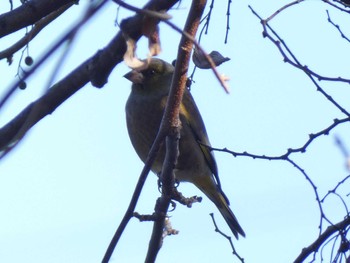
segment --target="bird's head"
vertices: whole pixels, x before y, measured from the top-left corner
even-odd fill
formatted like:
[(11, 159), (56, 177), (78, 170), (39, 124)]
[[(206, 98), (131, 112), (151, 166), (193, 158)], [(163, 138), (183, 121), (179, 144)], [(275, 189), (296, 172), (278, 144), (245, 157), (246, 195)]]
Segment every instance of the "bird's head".
[(173, 72), (174, 72), (174, 67), (170, 64), (160, 59), (152, 58), (146, 66), (141, 69), (134, 69), (127, 73), (124, 77), (131, 81), (133, 83), (132, 87), (133, 91), (140, 92), (145, 92), (149, 93), (163, 91), (168, 92), (171, 84)]

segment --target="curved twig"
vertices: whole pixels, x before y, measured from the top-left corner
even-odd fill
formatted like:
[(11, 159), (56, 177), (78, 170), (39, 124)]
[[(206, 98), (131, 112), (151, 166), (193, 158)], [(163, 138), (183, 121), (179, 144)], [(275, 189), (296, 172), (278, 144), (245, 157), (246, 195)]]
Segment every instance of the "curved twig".
[[(254, 15), (259, 18), (261, 23), (263, 27), (263, 36), (268, 38), (277, 48), (283, 57), (284, 61), (301, 70), (306, 74), (317, 88), (317, 92), (318, 91), (330, 102), (344, 114), (347, 116), (350, 116), (350, 113), (336, 101), (318, 84), (317, 80), (338, 81), (345, 82), (350, 84), (350, 79), (339, 78), (341, 77), (336, 78), (324, 77), (320, 75), (309, 69), (306, 65), (302, 65), (280, 36), (277, 33), (268, 23), (267, 21), (261, 18), (253, 8), (250, 5), (248, 6)], [(276, 39), (269, 33), (267, 29), (269, 29), (276, 38)], [(285, 53), (284, 48), (286, 51)], [(288, 57), (291, 56), (291, 58)]]
[(273, 19), (275, 17), (284, 10), (292, 6), (300, 3), (301, 2), (306, 1), (304, 0), (298, 0), (291, 2), (280, 8), (265, 20), (266, 22), (266, 23)]

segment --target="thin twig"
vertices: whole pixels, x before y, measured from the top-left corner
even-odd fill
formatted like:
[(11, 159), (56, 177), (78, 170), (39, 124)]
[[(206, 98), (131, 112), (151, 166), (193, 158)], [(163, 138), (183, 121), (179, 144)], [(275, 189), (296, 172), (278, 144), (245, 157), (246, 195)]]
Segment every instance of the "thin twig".
[[(211, 0), (211, 2), (209, 6), (209, 9), (207, 13), (202, 19), (200, 23), (202, 23), (204, 20), (205, 22), (200, 31), (198, 38), (198, 43), (200, 44), (203, 33), (206, 34), (208, 34), (210, 21), (214, 6), (214, 4), (215, 0)], [(192, 82), (194, 82), (193, 78), (196, 71), (197, 67), (195, 64), (192, 71), (188, 79), (187, 89), (188, 88), (190, 89)]]
[(196, 48), (198, 48), (204, 55), (204, 56), (209, 63), (214, 74), (217, 79), (221, 85), (224, 89), (226, 93), (229, 93), (229, 88), (226, 83), (222, 78), (216, 68), (215, 62), (213, 60), (208, 54), (195, 39), (191, 37), (191, 35), (184, 31), (183, 31), (174, 24), (169, 21), (162, 21), (166, 24), (173, 28), (173, 29), (181, 34), (182, 34), (192, 41)]
[(226, 15), (226, 31), (224, 43), (227, 44), (228, 40), (228, 36), (230, 28), (230, 23), (229, 25), (230, 19), (230, 10), (232, 2), (232, 0), (228, 0)]
[(172, 128), (166, 138), (166, 152), (162, 168), (161, 176), (162, 186), (162, 193), (161, 197), (157, 200), (155, 208), (155, 219), (153, 229), (145, 262), (154, 262), (162, 245), (163, 241), (165, 225), (167, 214), (168, 209), (171, 201), (171, 197), (175, 182), (174, 168), (179, 153), (178, 148), (179, 139), (180, 135), (180, 127), (178, 126), (173, 129)]
[(218, 227), (213, 213), (210, 213), (210, 215), (212, 219), (213, 223), (215, 227), (215, 231), (217, 232), (229, 241), (230, 245), (232, 249), (232, 254), (236, 256), (242, 263), (244, 263), (244, 258), (241, 257), (237, 252), (233, 244), (231, 236), (226, 235), (225, 233), (221, 231)]
[(284, 10), (292, 6), (300, 3), (301, 2), (306, 1), (304, 0), (297, 0), (292, 2), (291, 2), (280, 8), (270, 16), (266, 19), (265, 18), (266, 23), (267, 23), (279, 14)]
[(345, 9), (333, 3), (334, 2), (336, 2), (342, 5), (343, 6), (349, 7), (349, 5), (346, 5), (344, 2), (336, 0), (328, 1), (330, 0), (321, 0), (324, 2), (337, 9), (343, 12), (350, 14), (350, 10), (349, 9)]
[(317, 188), (315, 184), (310, 177), (305, 171), (305, 170), (300, 167), (297, 163), (289, 158), (287, 158), (286, 161), (293, 165), (299, 172), (301, 172), (312, 188), (314, 192), (319, 209), (320, 214), (319, 227), (318, 225), (319, 231), (319, 235), (321, 235), (322, 231), (322, 226), (323, 220), (325, 220), (330, 224), (332, 225), (332, 223), (326, 216), (324, 212), (322, 204), (318, 193)]
[(302, 153), (306, 152), (308, 146), (316, 139), (324, 135), (328, 135), (331, 130), (332, 130), (339, 125), (343, 123), (347, 123), (350, 122), (350, 117), (346, 117), (348, 118), (339, 119), (335, 119), (332, 124), (327, 127), (324, 129), (318, 132), (309, 134), (309, 138), (308, 139), (302, 146), (295, 148), (289, 148), (285, 153), (278, 155), (262, 155), (245, 152), (237, 152), (229, 150), (226, 148), (216, 148), (208, 146), (211, 150), (226, 152), (232, 154), (234, 157), (241, 156), (249, 157), (254, 159), (275, 160), (285, 160), (293, 153)]
[(350, 177), (350, 175), (348, 175), (339, 182), (337, 184), (331, 191), (330, 189), (321, 200), (321, 202), (324, 202), (327, 197), (331, 194), (337, 193), (336, 192), (337, 190), (339, 186), (340, 186), (346, 182)]
[(337, 29), (341, 36), (343, 38), (347, 41), (350, 42), (350, 40), (342, 31), (339, 25), (335, 24), (332, 20), (331, 18), (328, 10), (326, 10), (327, 15), (328, 19), (327, 19), (330, 24), (331, 24)]
[(211, 16), (213, 11), (214, 5), (215, 0), (211, 0), (211, 4), (209, 5), (209, 9), (207, 14), (205, 15), (201, 21), (201, 24), (204, 20), (205, 22), (199, 34), (198, 39), (198, 44), (199, 42), (200, 44), (203, 33), (208, 34), (209, 27)]
[(304, 143), (304, 145), (298, 148), (289, 148), (285, 154), (277, 155), (275, 156), (261, 155), (245, 152), (237, 152), (229, 150), (226, 148), (221, 149), (212, 147), (211, 146), (207, 146), (211, 150), (230, 153), (235, 157), (240, 156), (249, 157), (254, 159), (273, 160), (281, 160), (286, 161), (294, 166), (300, 172), (301, 172), (312, 187), (315, 194), (317, 203), (318, 203), (320, 214), (320, 221), (319, 230), (321, 234), (322, 228), (322, 223), (325, 219), (329, 224), (333, 224), (326, 216), (323, 210), (322, 205), (323, 199), (320, 199), (316, 186), (311, 179), (303, 169), (292, 160), (290, 158), (291, 153), (304, 153), (309, 145), (317, 138), (323, 135), (327, 135), (333, 129), (342, 123), (348, 122), (350, 121), (350, 117), (339, 120), (337, 118), (331, 125), (324, 129), (316, 133), (309, 135), (309, 139)]
[[(259, 18), (261, 23), (263, 27), (263, 36), (268, 38), (278, 49), (282, 56), (285, 62), (286, 62), (297, 68), (302, 70), (310, 79), (317, 88), (320, 93), (337, 108), (343, 113), (347, 116), (350, 116), (350, 113), (330, 96), (317, 82), (315, 78), (319, 80), (338, 81), (342, 81), (350, 83), (350, 81), (342, 78), (333, 78), (323, 77), (317, 74), (312, 71), (306, 66), (301, 64), (296, 57), (283, 40), (271, 26), (265, 20), (261, 18), (253, 8), (249, 5), (248, 7), (250, 8), (253, 14)], [(272, 33), (277, 39), (270, 35), (267, 29), (269, 29)], [(289, 58), (288, 53), (291, 57), (291, 59)], [(285, 53), (284, 48), (286, 51)]]

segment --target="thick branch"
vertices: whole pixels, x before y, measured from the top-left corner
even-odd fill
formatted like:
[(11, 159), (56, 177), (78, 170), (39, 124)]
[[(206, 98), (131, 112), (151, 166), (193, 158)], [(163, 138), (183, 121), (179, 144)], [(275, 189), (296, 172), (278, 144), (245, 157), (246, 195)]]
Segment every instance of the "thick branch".
[(327, 239), (331, 237), (334, 233), (339, 232), (339, 231), (344, 229), (350, 225), (350, 217), (347, 217), (342, 221), (334, 225), (329, 226), (312, 244), (307, 247), (302, 249), (302, 251), (299, 255), (294, 262), (295, 263), (302, 263), (311, 253), (316, 252), (318, 251), (321, 246), (325, 243)]
[[(51, 113), (68, 98), (90, 81), (94, 85), (101, 88), (107, 81), (109, 75), (116, 65), (122, 61), (126, 48), (123, 33), (119, 32), (106, 47), (99, 51), (93, 56), (77, 67), (74, 71), (51, 88), (49, 92), (28, 106), (12, 120), (0, 130), (0, 149), (4, 149), (8, 145), (18, 139), (19, 135), (23, 135), (33, 126), (44, 117)], [(124, 24), (124, 30), (129, 30), (135, 39), (139, 39), (142, 35), (141, 29), (142, 25), (142, 19), (140, 15), (136, 15), (126, 20)], [(145, 6), (152, 10), (162, 10), (171, 8), (177, 1), (154, 0), (150, 2)], [(35, 116), (30, 115), (34, 107), (36, 107)], [(29, 125), (23, 125), (28, 121), (28, 116), (31, 116)]]
[[(89, 71), (88, 69), (89, 61), (87, 61), (73, 71), (67, 76), (56, 84), (43, 96), (30, 104), (10, 122), (0, 129), (0, 148), (1, 150), (11, 143), (19, 139), (33, 126), (44, 117), (51, 113), (61, 104), (89, 81)], [(31, 120), (27, 121), (30, 115)], [(35, 114), (31, 114), (34, 112), (35, 110)]]
[(26, 45), (33, 39), (34, 39), (37, 34), (49, 24), (62, 14), (67, 10), (73, 5), (73, 3), (69, 3), (66, 5), (61, 7), (55, 11), (50, 14), (46, 16), (42, 19), (35, 23), (33, 29), (26, 34), (18, 41), (10, 47), (2, 51), (0, 51), (0, 60), (5, 58), (9, 58), (15, 53)]
[(35, 23), (44, 17), (55, 11), (61, 7), (69, 3), (76, 3), (78, 0), (62, 0), (58, 1), (46, 0), (31, 0), (24, 3), (24, 4), (15, 9), (4, 14), (0, 15), (0, 38), (7, 35), (17, 31), (18, 30)]

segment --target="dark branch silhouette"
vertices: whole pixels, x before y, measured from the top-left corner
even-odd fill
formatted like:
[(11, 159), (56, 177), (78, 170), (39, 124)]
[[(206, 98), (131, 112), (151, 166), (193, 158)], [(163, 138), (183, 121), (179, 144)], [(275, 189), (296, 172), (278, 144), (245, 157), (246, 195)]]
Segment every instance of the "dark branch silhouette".
[(60, 8), (70, 3), (76, 3), (76, 0), (62, 0), (58, 1), (42, 0), (30, 0), (24, 2), (21, 6), (1, 15), (0, 16), (0, 38), (7, 35), (17, 31), (21, 29), (36, 23), (41, 19)]
[[(51, 113), (61, 104), (78, 90), (90, 82), (96, 87), (101, 88), (106, 84), (109, 75), (117, 64), (123, 61), (123, 57), (126, 50), (125, 40), (121, 30), (110, 42), (106, 47), (100, 50), (94, 55), (88, 59), (50, 89), (48, 93), (29, 105), (10, 122), (0, 129), (0, 149), (5, 150), (10, 145), (23, 137), (28, 130), (44, 117)], [(137, 15), (122, 22), (122, 28), (127, 31), (130, 36), (137, 40), (142, 36), (142, 15)], [(41, 61), (39, 60), (26, 75), (22, 77), (22, 80), (32, 74), (41, 63), (53, 53), (54, 47), (58, 47), (68, 39), (72, 33), (76, 31), (80, 26), (79, 24), (62, 37), (53, 48), (46, 53)], [(174, 5), (177, 1), (167, 2), (169, 1), (155, 0), (148, 3), (145, 8), (152, 10), (163, 10)], [(0, 109), (7, 100), (16, 89), (20, 81), (9, 88), (9, 93), (0, 102)], [(35, 112), (35, 116), (33, 115), (29, 118), (34, 107), (36, 108)]]
[(5, 58), (9, 61), (12, 56), (12, 55), (18, 51), (26, 45), (38, 35), (42, 29), (43, 29), (62, 14), (70, 8), (73, 4), (74, 3), (69, 3), (65, 5), (54, 11), (48, 15), (36, 22), (31, 30), (27, 33), (23, 37), (10, 47), (2, 51), (0, 51), (0, 60)]
[[(277, 33), (268, 23), (268, 21), (261, 18), (255, 10), (250, 6), (249, 7), (254, 15), (258, 17), (263, 27), (263, 36), (270, 40), (277, 48), (281, 54), (283, 58), (284, 62), (291, 64), (292, 66), (301, 70), (306, 74), (317, 88), (320, 93), (325, 96), (327, 100), (331, 102), (334, 106), (347, 116), (350, 116), (350, 113), (330, 96), (318, 83), (318, 82), (322, 80), (342, 82), (350, 83), (350, 79), (346, 79), (339, 77), (336, 78), (332, 77), (325, 77), (318, 74), (311, 70), (305, 65), (301, 64), (300, 62), (293, 53), (282, 38)], [(268, 32), (271, 31), (272, 35)]]
[(330, 237), (336, 233), (338, 233), (344, 231), (346, 232), (346, 228), (350, 226), (350, 217), (348, 217), (334, 225), (329, 226), (314, 242), (307, 247), (302, 249), (302, 251), (299, 255), (294, 262), (295, 263), (302, 263), (307, 257), (313, 253), (317, 252), (320, 248)]

